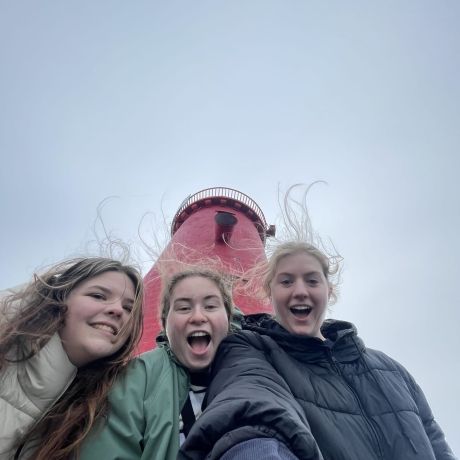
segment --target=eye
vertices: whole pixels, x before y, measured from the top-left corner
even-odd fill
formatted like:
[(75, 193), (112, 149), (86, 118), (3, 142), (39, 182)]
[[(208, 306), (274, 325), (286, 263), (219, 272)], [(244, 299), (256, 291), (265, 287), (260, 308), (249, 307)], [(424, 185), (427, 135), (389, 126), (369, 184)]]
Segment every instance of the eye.
[(206, 310), (211, 311), (215, 310), (220, 308), (220, 305), (214, 304), (208, 304), (210, 305), (206, 305), (205, 308)]
[(105, 295), (101, 293), (96, 293), (97, 292), (93, 293), (89, 293), (88, 296), (93, 298), (97, 300), (106, 300), (106, 296)]
[(125, 305), (124, 304), (123, 309), (129, 313), (131, 313), (133, 309), (133, 306), (131, 305)]
[(190, 311), (191, 307), (188, 305), (177, 305), (179, 306), (175, 306), (174, 310), (177, 312), (182, 313), (186, 313)]
[(288, 278), (284, 278), (279, 281), (281, 285), (286, 286), (288, 286), (292, 284), (292, 280)]

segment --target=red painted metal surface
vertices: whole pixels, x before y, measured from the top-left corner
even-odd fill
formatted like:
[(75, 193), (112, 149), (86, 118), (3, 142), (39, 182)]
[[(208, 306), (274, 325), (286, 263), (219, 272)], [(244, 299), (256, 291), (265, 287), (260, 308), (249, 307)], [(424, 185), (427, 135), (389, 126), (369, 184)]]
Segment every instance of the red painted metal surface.
[[(191, 265), (214, 261), (214, 267), (234, 277), (240, 276), (260, 261), (266, 259), (264, 245), (266, 237), (274, 235), (274, 226), (268, 226), (262, 211), (252, 199), (238, 191), (222, 187), (203, 190), (188, 197), (179, 208), (173, 220), (171, 230), (172, 236), (171, 241), (156, 263), (145, 277), (146, 293), (144, 308), (144, 332), (139, 349), (140, 353), (155, 347), (155, 339), (161, 329), (159, 318), (159, 302), (161, 291), (161, 278), (159, 272), (160, 265), (174, 272), (174, 260)], [(234, 302), (244, 313), (271, 312), (271, 305), (254, 298), (249, 292), (241, 293), (234, 292)]]

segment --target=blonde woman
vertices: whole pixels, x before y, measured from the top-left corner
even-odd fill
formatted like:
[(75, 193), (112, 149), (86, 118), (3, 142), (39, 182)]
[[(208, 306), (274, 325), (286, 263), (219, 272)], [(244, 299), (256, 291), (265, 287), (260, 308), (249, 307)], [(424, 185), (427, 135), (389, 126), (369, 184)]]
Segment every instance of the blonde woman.
[[(226, 460), (266, 458), (289, 458), (290, 451), (301, 460), (451, 460), (455, 459), (421, 389), (403, 366), (382, 352), (367, 348), (358, 335), (356, 327), (349, 322), (325, 319), (328, 305), (336, 296), (334, 277), (338, 267), (330, 257), (311, 242), (310, 233), (298, 231), (294, 232), (298, 237), (279, 244), (263, 268), (265, 293), (274, 307), (275, 315), (254, 315), (245, 318), (243, 330), (223, 340), (213, 367), (213, 378), (206, 397), (207, 406), (182, 447), (179, 459), (196, 460), (205, 458)], [(289, 206), (286, 221), (295, 226), (296, 221), (305, 223), (300, 228), (311, 230), (306, 208), (301, 209), (301, 219), (293, 215)]]

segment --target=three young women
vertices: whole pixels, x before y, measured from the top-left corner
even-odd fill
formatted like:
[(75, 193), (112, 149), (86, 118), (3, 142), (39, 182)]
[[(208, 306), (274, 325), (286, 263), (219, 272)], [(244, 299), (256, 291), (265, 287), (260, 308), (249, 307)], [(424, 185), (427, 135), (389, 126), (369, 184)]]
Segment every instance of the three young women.
[(107, 410), (107, 395), (116, 378), (122, 373), (140, 337), (142, 326), (142, 277), (135, 268), (107, 258), (86, 258), (64, 262), (41, 275), (35, 275), (34, 281), (1, 300), (0, 319), (0, 435), (0, 459), (21, 458), (48, 459), (66, 459), (74, 455), (92, 426)]

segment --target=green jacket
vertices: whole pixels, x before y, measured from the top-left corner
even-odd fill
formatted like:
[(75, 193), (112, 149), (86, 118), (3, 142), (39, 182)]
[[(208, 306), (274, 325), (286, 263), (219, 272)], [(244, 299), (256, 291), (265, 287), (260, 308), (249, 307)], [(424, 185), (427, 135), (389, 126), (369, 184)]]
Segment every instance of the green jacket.
[(164, 346), (148, 352), (134, 359), (127, 371), (115, 385), (109, 396), (110, 407), (108, 417), (95, 426), (82, 446), (79, 458), (83, 460), (100, 460), (105, 459), (118, 460), (176, 460), (179, 447), (179, 416), (189, 391), (189, 379), (187, 371), (177, 363), (168, 346)]

